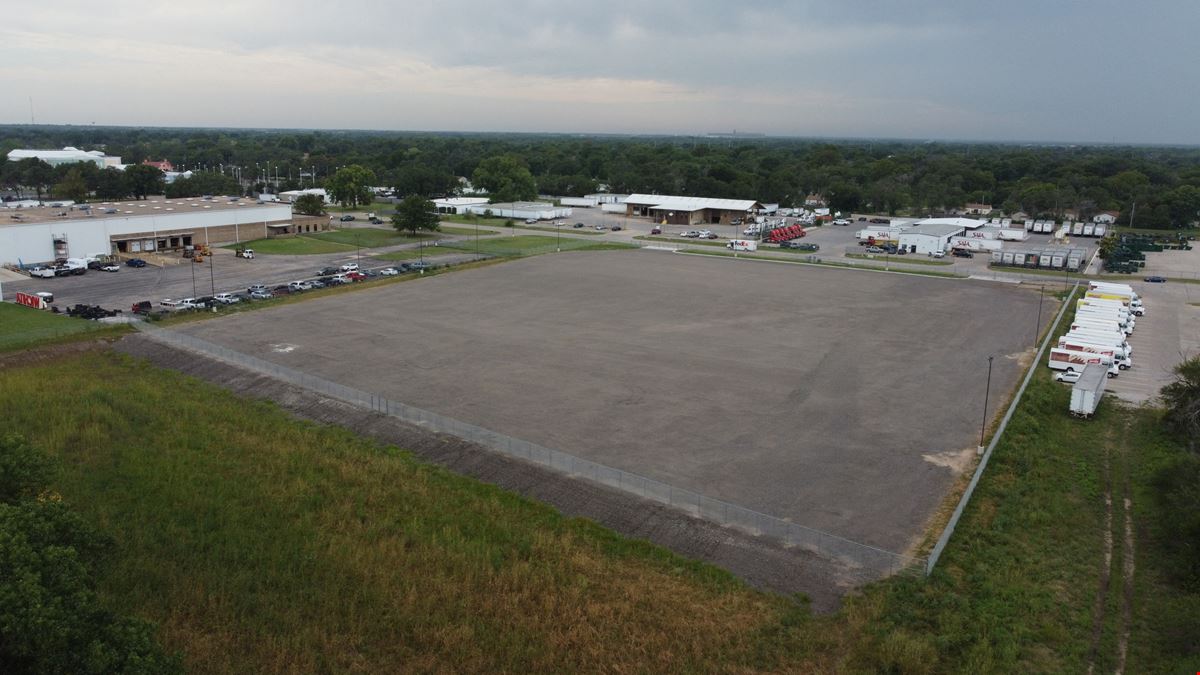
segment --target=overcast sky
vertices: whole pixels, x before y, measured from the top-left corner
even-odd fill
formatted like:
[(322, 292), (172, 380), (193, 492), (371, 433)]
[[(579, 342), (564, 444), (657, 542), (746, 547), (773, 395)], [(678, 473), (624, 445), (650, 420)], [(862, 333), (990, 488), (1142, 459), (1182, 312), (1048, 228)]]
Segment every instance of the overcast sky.
[(692, 1), (444, 0), (408, 3), (291, 0), (170, 2), (45, 0), (18, 4), (0, 18), (0, 123), (29, 122), (31, 102), (37, 123), (551, 132), (700, 133), (735, 130), (780, 135), (1200, 144), (1200, 0), (989, 0)]

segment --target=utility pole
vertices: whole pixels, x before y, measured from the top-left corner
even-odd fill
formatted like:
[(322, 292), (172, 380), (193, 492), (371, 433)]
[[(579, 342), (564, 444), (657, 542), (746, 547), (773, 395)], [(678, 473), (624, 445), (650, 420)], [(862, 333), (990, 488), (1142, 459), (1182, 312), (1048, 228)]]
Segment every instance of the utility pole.
[(984, 441), (987, 419), (987, 411), (990, 392), (990, 384), (994, 356), (988, 356), (988, 371), (983, 412), (978, 450), (978, 454), (983, 454), (984, 450)]

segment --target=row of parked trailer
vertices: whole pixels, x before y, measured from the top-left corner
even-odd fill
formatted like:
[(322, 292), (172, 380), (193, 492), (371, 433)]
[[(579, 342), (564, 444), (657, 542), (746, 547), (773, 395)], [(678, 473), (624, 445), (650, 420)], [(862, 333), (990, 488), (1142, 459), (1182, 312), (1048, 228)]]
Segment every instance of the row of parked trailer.
[(991, 255), (991, 264), (996, 265), (1044, 269), (1065, 269), (1071, 271), (1080, 271), (1086, 263), (1087, 249), (1062, 247), (1046, 247), (1046, 248), (1027, 250), (992, 250)]
[(1060, 231), (1064, 236), (1103, 237), (1109, 232), (1106, 224), (1100, 223), (1066, 221), (1060, 224), (1053, 220), (1039, 220), (1035, 219), (1026, 221), (1024, 225), (1026, 231), (1032, 233), (1053, 234)]
[(1071, 383), (1073, 387), (1071, 413), (1082, 417), (1091, 417), (1102, 394), (1105, 379), (1119, 376), (1120, 372), (1133, 367), (1132, 348), (1128, 341), (1136, 326), (1136, 317), (1144, 315), (1145, 309), (1140, 296), (1127, 284), (1092, 281), (1083, 297), (1076, 301), (1075, 316), (1068, 331), (1050, 350), (1047, 367), (1060, 372), (1055, 375), (1056, 380)]

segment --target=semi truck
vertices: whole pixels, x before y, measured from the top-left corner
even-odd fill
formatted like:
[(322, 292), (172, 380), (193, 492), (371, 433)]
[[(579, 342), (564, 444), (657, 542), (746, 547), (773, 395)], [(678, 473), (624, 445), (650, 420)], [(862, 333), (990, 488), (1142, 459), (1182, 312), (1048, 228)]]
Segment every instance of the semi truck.
[(1079, 378), (1072, 386), (1070, 402), (1070, 414), (1086, 419), (1093, 416), (1103, 395), (1106, 384), (1106, 374), (1102, 366), (1090, 365), (1085, 367)]
[(1059, 339), (1057, 347), (1064, 350), (1102, 354), (1109, 357), (1112, 362), (1121, 370), (1127, 370), (1133, 366), (1132, 360), (1121, 347), (1088, 342), (1075, 338), (1065, 336)]
[(1108, 377), (1116, 377), (1119, 373), (1119, 368), (1112, 361), (1111, 357), (1099, 353), (1070, 350), (1055, 347), (1051, 348), (1047, 364), (1050, 369), (1072, 372), (1081, 372), (1088, 364), (1098, 364), (1107, 369)]

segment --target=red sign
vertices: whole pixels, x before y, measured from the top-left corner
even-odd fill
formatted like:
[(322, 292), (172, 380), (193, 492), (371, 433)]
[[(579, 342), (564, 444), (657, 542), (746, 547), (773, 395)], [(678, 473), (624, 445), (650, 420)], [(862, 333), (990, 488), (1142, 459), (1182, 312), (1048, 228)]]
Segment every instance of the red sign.
[(37, 309), (45, 309), (46, 305), (42, 298), (36, 295), (34, 295), (18, 292), (15, 299), (17, 303), (26, 306)]

